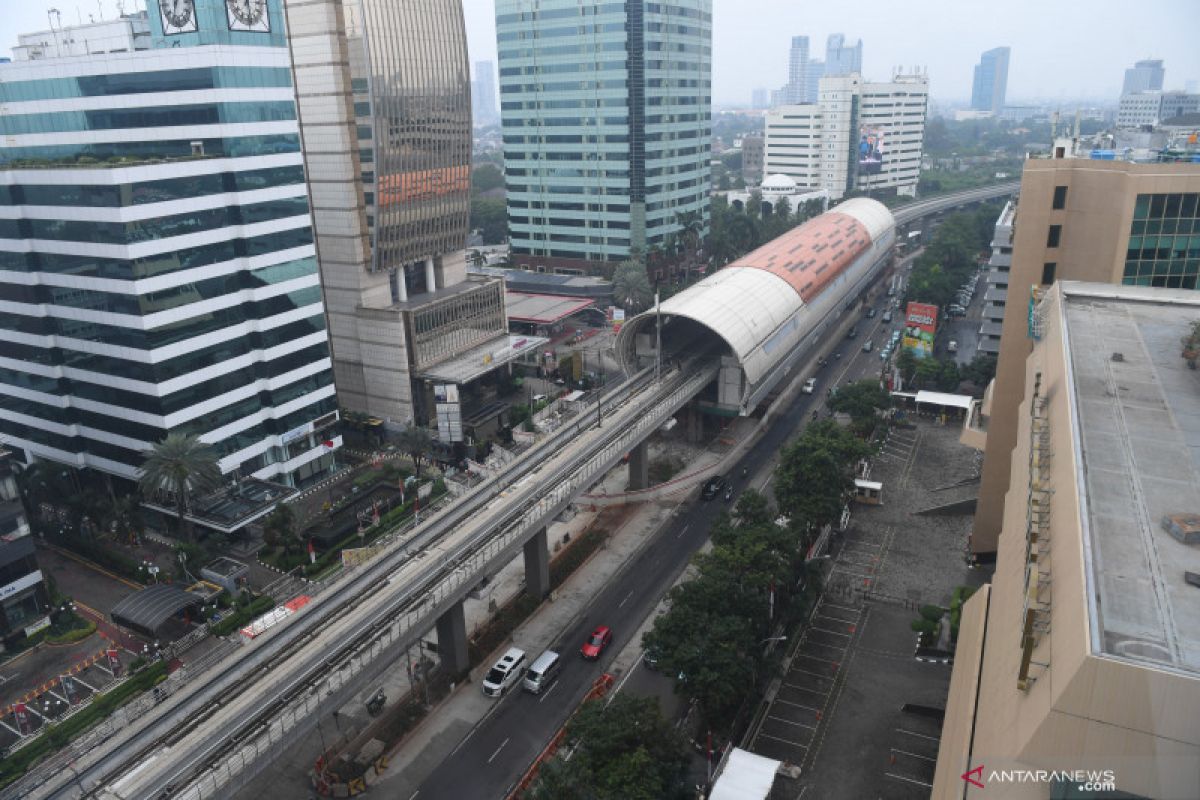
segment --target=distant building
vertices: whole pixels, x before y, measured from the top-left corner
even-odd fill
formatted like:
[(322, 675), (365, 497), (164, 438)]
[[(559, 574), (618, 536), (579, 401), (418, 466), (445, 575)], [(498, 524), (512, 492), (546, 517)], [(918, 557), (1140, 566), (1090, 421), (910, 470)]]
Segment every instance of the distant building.
[(1007, 121), (1020, 122), (1031, 119), (1037, 119), (1045, 116), (1045, 112), (1043, 108), (1039, 106), (1029, 105), (1006, 105), (1000, 112), (999, 117)]
[[(1200, 798), (1200, 626), (1193, 583), (1200, 568), (1200, 448), (1195, 447), (1200, 409), (1196, 372), (1190, 369), (1179, 347), (1200, 315), (1200, 293), (1188, 290), (1056, 281), (1010, 305), (1009, 318), (1021, 323), (1006, 334), (1002, 359), (1011, 352), (1022, 379), (1019, 392), (1005, 397), (1013, 423), (1011, 457), (1002, 460), (1008, 491), (994, 523), (1000, 531), (994, 575), (963, 605), (931, 796), (935, 800), (981, 800), (985, 798)], [(1182, 217), (1179, 194), (1135, 195), (1143, 177), (1151, 191), (1175, 192), (1144, 171), (1136, 177), (1114, 169), (1111, 184), (1124, 187), (1111, 202), (1093, 203), (1084, 195), (1079, 207), (1104, 207), (1098, 216), (1159, 220), (1164, 209)], [(1032, 186), (1023, 187), (1018, 217), (1018, 256), (1025, 230), (1044, 240), (1042, 209), (1054, 195), (1055, 168), (1038, 187), (1034, 215), (1025, 213)], [(1126, 248), (1108, 249), (1122, 237), (1080, 227), (1069, 235), (1103, 240), (1081, 245), (1109, 263), (1125, 260)], [(1067, 176), (1071, 195), (1099, 187)], [(1047, 775), (1035, 781), (1021, 778), (1035, 770)]]
[(809, 64), (809, 38), (805, 36), (792, 36), (789, 54), (789, 66), (788, 81), (784, 88), (784, 102), (791, 104), (807, 102), (809, 98), (807, 93)]
[[(513, 264), (556, 273), (604, 274), (636, 248), (644, 252), (682, 231), (681, 216), (696, 220), (700, 236), (707, 235), (711, 178), (711, 130), (712, 0), (674, 0), (664, 3), (607, 3), (573, 0), (496, 0), (496, 15), (505, 151), (506, 197)], [(564, 17), (576, 17), (586, 13), (588, 33), (564, 32)]]
[(989, 111), (997, 115), (1005, 105), (1005, 101), (1010, 52), (1010, 47), (997, 47), (982, 54), (980, 62), (974, 69), (971, 108), (982, 111)]
[(766, 114), (764, 174), (790, 176), (803, 191), (826, 190), (834, 200), (851, 191), (885, 191), (913, 195), (918, 182), (928, 98), (928, 79), (923, 75), (898, 75), (886, 83), (865, 82), (859, 74), (822, 78), (817, 103), (781, 106)]
[(493, 62), (485, 60), (475, 62), (475, 78), (472, 84), (472, 104), (473, 122), (476, 127), (482, 127), (497, 124), (499, 120), (496, 98), (496, 87), (495, 74)]
[(833, 76), (857, 73), (862, 74), (862, 51), (863, 45), (861, 39), (850, 45), (846, 45), (844, 35), (840, 33), (830, 34), (827, 40), (825, 58), (823, 71), (824, 75)]
[(764, 138), (760, 135), (749, 135), (742, 138), (742, 177), (747, 186), (755, 185), (761, 182), (763, 178)]
[(1138, 93), (1122, 95), (1119, 104), (1116, 124), (1117, 128), (1132, 128), (1156, 125), (1163, 120), (1188, 114), (1200, 112), (1200, 94), (1191, 94), (1181, 91), (1144, 91)]
[(811, 59), (808, 64), (806, 75), (804, 88), (800, 102), (811, 103), (818, 101), (820, 80), (825, 76), (825, 64), (822, 60), (816, 59)]
[[(829, 200), (829, 193), (826, 189), (806, 190), (799, 187), (793, 179), (786, 175), (776, 174), (765, 178), (756, 191), (766, 213), (774, 213), (780, 202), (786, 200), (790, 214), (794, 214), (809, 202), (816, 201), (820, 202), (822, 212), (828, 208)], [(744, 208), (756, 194), (750, 190), (731, 192), (727, 194), (728, 201), (733, 207)]]
[(764, 109), (769, 107), (769, 91), (765, 88), (757, 88), (752, 91), (752, 97), (751, 106), (755, 109)]
[[(62, 26), (60, 17), (58, 27), (43, 31), (18, 35), (18, 45), (12, 48), (13, 60), (21, 61), (130, 52), (151, 48), (151, 33), (148, 15), (144, 10), (131, 14), (124, 14), (119, 19), (76, 25)], [(51, 8), (50, 14), (59, 15), (58, 11)]]
[(995, 356), (1000, 352), (1001, 334), (1009, 284), (1009, 274), (1012, 263), (1012, 240), (1016, 203), (1010, 200), (1006, 204), (995, 223), (986, 278), (987, 287), (984, 294), (981, 326), (979, 331), (978, 352)]
[(1148, 91), (1161, 91), (1163, 87), (1165, 72), (1161, 58), (1154, 60), (1144, 60), (1136, 62), (1134, 66), (1125, 70), (1122, 95)]

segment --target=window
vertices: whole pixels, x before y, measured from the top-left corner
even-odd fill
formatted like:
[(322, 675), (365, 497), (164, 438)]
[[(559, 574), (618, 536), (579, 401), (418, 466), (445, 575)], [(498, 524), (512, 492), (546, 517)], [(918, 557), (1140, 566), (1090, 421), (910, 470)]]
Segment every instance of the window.
[(1064, 209), (1067, 195), (1068, 187), (1066, 186), (1056, 186), (1054, 191), (1052, 207), (1053, 209), (1058, 210)]
[(1048, 285), (1053, 283), (1055, 279), (1056, 266), (1055, 262), (1044, 263), (1043, 268), (1041, 282), (1042, 285)]
[(1060, 241), (1062, 225), (1050, 225), (1047, 240), (1047, 247), (1058, 247)]

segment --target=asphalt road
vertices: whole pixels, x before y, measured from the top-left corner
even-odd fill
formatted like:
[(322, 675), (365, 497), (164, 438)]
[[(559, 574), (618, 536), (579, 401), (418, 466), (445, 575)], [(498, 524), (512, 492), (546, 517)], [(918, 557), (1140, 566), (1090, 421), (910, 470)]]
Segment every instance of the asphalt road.
[[(586, 614), (575, 620), (553, 648), (566, 659), (558, 680), (539, 697), (514, 687), (420, 786), (410, 799), (503, 798), (624, 646), (709, 536), (713, 516), (731, 506), (718, 501), (686, 503), (655, 535), (641, 556), (633, 560), (599, 593)], [(817, 370), (818, 388), (814, 396), (803, 395), (779, 417), (730, 472), (736, 477), (744, 466), (755, 477), (774, 460), (779, 450), (816, 408), (823, 408), (825, 388), (880, 374), (879, 345), (897, 323), (881, 324), (879, 315), (872, 319), (863, 318), (861, 309), (848, 312), (858, 326), (857, 339), (831, 338), (821, 347), (823, 354), (841, 353), (842, 357)], [(597, 662), (583, 662), (578, 651), (589, 632), (600, 623), (613, 627), (614, 640)], [(639, 667), (624, 689), (638, 694), (661, 695), (665, 679)], [(862, 352), (862, 343), (870, 338), (877, 346), (869, 353)], [(738, 478), (733, 481), (738, 493), (746, 487), (747, 481)], [(882, 297), (873, 304), (882, 308)]]

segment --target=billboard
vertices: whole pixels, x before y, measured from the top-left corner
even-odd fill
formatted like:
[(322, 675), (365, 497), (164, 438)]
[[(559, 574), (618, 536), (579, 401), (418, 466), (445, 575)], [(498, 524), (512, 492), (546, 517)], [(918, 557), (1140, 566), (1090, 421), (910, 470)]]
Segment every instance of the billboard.
[(902, 343), (904, 348), (910, 351), (918, 358), (932, 357), (939, 308), (935, 305), (913, 302), (909, 302), (906, 309), (905, 324)]
[(858, 147), (858, 168), (859, 174), (878, 174), (882, 171), (883, 161), (883, 146), (884, 134), (880, 129), (863, 125), (860, 129), (860, 139)]

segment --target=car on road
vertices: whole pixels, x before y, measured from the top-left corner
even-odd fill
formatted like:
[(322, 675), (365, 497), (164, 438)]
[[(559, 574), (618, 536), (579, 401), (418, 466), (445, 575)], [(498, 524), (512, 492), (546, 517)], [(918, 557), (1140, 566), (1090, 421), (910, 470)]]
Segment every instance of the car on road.
[(481, 689), (484, 695), (490, 697), (501, 697), (522, 675), (526, 661), (526, 655), (523, 650), (513, 647), (508, 650), (493, 666), (485, 676), (481, 684)]
[(816, 378), (808, 378), (805, 382), (802, 388), (802, 392), (806, 394), (813, 394), (815, 390), (816, 384)]
[[(855, 338), (857, 335), (857, 327), (855, 326), (850, 329), (847, 334), (846, 338), (851, 339)], [(836, 353), (835, 356), (836, 358)]]
[(602, 652), (612, 642), (612, 634), (611, 629), (607, 626), (602, 625), (595, 628), (582, 647), (580, 651), (583, 658), (589, 660), (594, 660), (598, 659)]
[(882, 322), (886, 323), (890, 323), (892, 321), (893, 315), (892, 311), (889, 309), (883, 314), (882, 318)]
[(719, 494), (725, 486), (726, 482), (723, 476), (718, 475), (710, 478), (704, 483), (702, 491), (702, 498), (705, 500), (711, 500)]
[(866, 318), (874, 318), (877, 313), (877, 309), (873, 307), (869, 307), (866, 312)]
[(951, 340), (948, 344), (947, 349), (949, 353), (956, 353), (958, 349), (957, 341)]
[(868, 340), (863, 343), (862, 348), (862, 352), (870, 352), (873, 348), (873, 342), (870, 340)]

